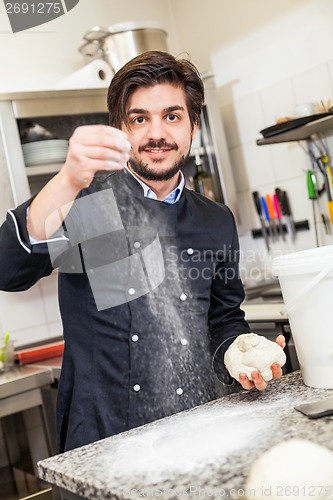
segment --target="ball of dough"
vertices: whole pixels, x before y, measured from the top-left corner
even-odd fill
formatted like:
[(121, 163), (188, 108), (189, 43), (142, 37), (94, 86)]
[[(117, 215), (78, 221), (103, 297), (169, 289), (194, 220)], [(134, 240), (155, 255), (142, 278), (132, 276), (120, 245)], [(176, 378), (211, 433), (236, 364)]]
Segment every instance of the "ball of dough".
[(278, 444), (267, 451), (252, 464), (246, 484), (246, 497), (251, 500), (266, 499), (277, 500), (282, 498), (315, 499), (324, 498), (328, 499), (333, 498), (333, 452), (326, 448), (304, 439), (294, 439)]
[(251, 381), (252, 379), (251, 373), (255, 371), (259, 371), (266, 382), (273, 378), (271, 367), (272, 363), (277, 363), (283, 366), (286, 361), (286, 356), (282, 348), (275, 342), (271, 341), (264, 337), (253, 333), (243, 334), (237, 337), (227, 350), (224, 357), (224, 363), (231, 376), (239, 381), (239, 373), (245, 373)]

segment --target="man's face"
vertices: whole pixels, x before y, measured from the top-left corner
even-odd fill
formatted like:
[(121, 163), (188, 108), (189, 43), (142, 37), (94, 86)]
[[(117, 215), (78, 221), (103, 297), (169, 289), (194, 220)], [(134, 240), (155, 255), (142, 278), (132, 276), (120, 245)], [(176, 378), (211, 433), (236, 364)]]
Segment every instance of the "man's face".
[(132, 145), (129, 162), (132, 170), (145, 180), (154, 180), (158, 181), (170, 179), (178, 172), (189, 154), (192, 141), (197, 127), (192, 129), (186, 103), (184, 91), (181, 87), (177, 87), (166, 83), (136, 89), (131, 96), (127, 104), (127, 114), (129, 122), (128, 128), (123, 126)]

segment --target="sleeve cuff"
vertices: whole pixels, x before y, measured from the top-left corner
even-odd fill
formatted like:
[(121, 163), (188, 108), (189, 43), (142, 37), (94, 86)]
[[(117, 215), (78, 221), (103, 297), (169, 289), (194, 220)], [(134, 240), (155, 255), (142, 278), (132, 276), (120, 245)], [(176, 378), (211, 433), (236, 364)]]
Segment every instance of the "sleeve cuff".
[(13, 212), (12, 210), (8, 210), (8, 214), (12, 221), (15, 229), (17, 239), (22, 248), (29, 254), (31, 254), (31, 248), (24, 242), (20, 232), (19, 225), (14, 213)]
[[(62, 236), (47, 239), (43, 240), (38, 240), (34, 238), (28, 233), (29, 239), (29, 241), (31, 245), (35, 245), (45, 243), (51, 243), (59, 241), (69, 241), (69, 239), (64, 235), (60, 235)], [(26, 210), (26, 218), (28, 218), (29, 209), (30, 207), (28, 206)], [(14, 214), (10, 214), (13, 216), (14, 218)]]
[(236, 336), (230, 337), (220, 344), (215, 351), (213, 355), (212, 363), (213, 369), (219, 380), (224, 384), (230, 386), (240, 386), (239, 382), (231, 376), (225, 366), (224, 361), (224, 357), (225, 353), (234, 340), (238, 337)]

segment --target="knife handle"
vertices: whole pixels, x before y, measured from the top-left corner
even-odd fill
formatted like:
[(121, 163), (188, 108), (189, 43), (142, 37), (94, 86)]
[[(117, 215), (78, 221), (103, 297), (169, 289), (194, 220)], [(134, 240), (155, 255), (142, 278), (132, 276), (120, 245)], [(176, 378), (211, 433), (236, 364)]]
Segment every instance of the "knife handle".
[(290, 205), (288, 196), (286, 191), (283, 191), (282, 199), (283, 201), (283, 205), (285, 208), (285, 215), (291, 216), (292, 215)]
[(266, 204), (270, 220), (271, 219), (275, 219), (275, 213), (273, 201), (270, 195), (268, 193), (265, 197)]
[(273, 197), (273, 201), (275, 212), (277, 219), (281, 219), (281, 213), (279, 204), (278, 199), (276, 194), (274, 194)]
[(315, 199), (317, 198), (317, 194), (315, 186), (316, 184), (316, 180), (314, 175), (312, 171), (311, 170), (307, 170), (307, 181), (308, 195), (309, 199)]
[(258, 213), (259, 217), (262, 216), (262, 207), (260, 201), (260, 199), (258, 191), (256, 191), (252, 193), (252, 194), (254, 201), (257, 213)]
[(268, 209), (265, 198), (262, 195), (260, 199), (261, 203), (262, 209), (266, 220), (269, 221), (270, 219)]
[(275, 192), (278, 202), (281, 212), (284, 215), (291, 215), (291, 212), (289, 202), (286, 191), (283, 191), (279, 188), (275, 188)]

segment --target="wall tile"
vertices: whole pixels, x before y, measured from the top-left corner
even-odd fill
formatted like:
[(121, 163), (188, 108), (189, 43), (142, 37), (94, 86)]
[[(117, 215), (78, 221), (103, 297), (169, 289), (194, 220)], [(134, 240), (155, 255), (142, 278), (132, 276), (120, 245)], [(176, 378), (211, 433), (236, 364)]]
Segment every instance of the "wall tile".
[(260, 222), (257, 216), (251, 192), (250, 190), (246, 190), (238, 193), (237, 198), (239, 203), (240, 211), (240, 219), (241, 219), (240, 223), (241, 229), (240, 233), (243, 234), (251, 230), (251, 228), (260, 228)]
[(315, 234), (313, 230), (309, 231), (301, 231), (297, 233), (297, 237), (293, 243), (293, 246), (292, 251), (296, 251), (295, 252), (304, 250), (314, 248), (317, 246), (316, 241)]
[(240, 238), (241, 255), (240, 266), (240, 272), (243, 283), (247, 285), (251, 285), (271, 278), (271, 256), (269, 251), (268, 253), (264, 240), (261, 238), (255, 239), (249, 234)]
[(36, 327), (20, 329), (21, 330), (15, 330), (11, 331), (11, 336), (14, 341), (15, 347), (23, 346), (31, 343), (43, 341), (49, 339), (49, 335), (48, 328), (47, 324), (36, 326)]
[(3, 292), (0, 295), (0, 320), (2, 331), (7, 331), (11, 332), (25, 328), (29, 328), (46, 323), (46, 318), (43, 306), (40, 285), (36, 284), (29, 290), (17, 293)]
[(241, 142), (240, 134), (236, 116), (235, 109), (233, 104), (227, 104), (221, 107), (221, 112), (228, 148), (239, 146)]
[(292, 82), (296, 98), (296, 103), (299, 104), (307, 102), (320, 102), (320, 100), (327, 101), (330, 97), (332, 100), (332, 88), (328, 65), (324, 63), (307, 70), (292, 77)]
[(246, 166), (243, 149), (241, 146), (239, 146), (229, 150), (229, 154), (231, 166), (234, 178), (235, 183), (236, 191), (239, 192), (249, 189), (249, 183)]
[(327, 225), (325, 229), (323, 222), (319, 221), (318, 223), (317, 221), (317, 235), (318, 233), (319, 246), (332, 245), (333, 245), (333, 225), (329, 223)]
[(49, 336), (51, 338), (59, 337), (63, 335), (63, 328), (61, 320), (53, 322), (52, 322), (48, 324)]
[(308, 199), (308, 195), (306, 181), (305, 176), (304, 179), (300, 178), (290, 179), (282, 183), (278, 186), (281, 189), (286, 191), (288, 195), (290, 203), (292, 213), (295, 221), (305, 220), (307, 219), (311, 226), (312, 220), (312, 201)]
[(247, 144), (243, 145), (242, 150), (246, 170), (248, 179), (249, 187), (252, 191), (259, 188), (264, 185), (271, 184), (275, 181), (273, 168), (269, 151), (267, 147), (260, 147), (255, 144), (255, 141)]
[(250, 142), (250, 143), (254, 143), (259, 136), (259, 132), (263, 127), (265, 123), (260, 102), (259, 93), (252, 93), (234, 102), (235, 112), (240, 140), (242, 144)]
[(264, 119), (264, 128), (271, 126), (276, 124), (276, 118), (281, 116), (286, 117), (292, 117), (293, 110), (296, 103), (295, 96), (291, 80), (287, 79), (277, 82), (270, 86), (265, 88), (259, 92), (260, 99), (262, 107)]
[(262, 146), (268, 148), (272, 163), (275, 180), (277, 184), (286, 180), (298, 177), (299, 178), (303, 177), (305, 183), (306, 173), (307, 169), (311, 168), (311, 164), (308, 155), (297, 142), (292, 142), (288, 143), (285, 143)]
[(50, 276), (44, 278), (40, 281), (40, 285), (43, 302), (47, 322), (51, 322), (60, 321), (60, 315), (58, 301), (58, 296), (57, 292), (58, 288), (58, 274), (55, 270)]
[[(331, 100), (332, 102), (333, 94), (333, 59), (331, 59), (327, 61), (328, 70), (330, 79), (331, 89)], [(333, 101), (332, 104), (333, 106)]]

